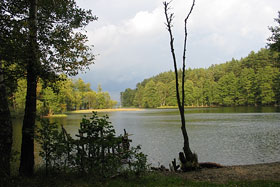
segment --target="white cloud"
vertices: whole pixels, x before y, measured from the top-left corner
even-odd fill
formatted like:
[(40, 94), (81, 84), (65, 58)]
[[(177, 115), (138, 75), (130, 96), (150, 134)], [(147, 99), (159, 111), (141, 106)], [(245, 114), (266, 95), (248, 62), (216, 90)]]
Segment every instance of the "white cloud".
[(141, 11), (136, 14), (135, 17), (127, 21), (125, 26), (130, 30), (130, 34), (132, 34), (137, 33), (135, 34), (143, 33), (152, 32), (157, 29), (158, 24), (157, 24), (160, 19), (159, 18), (157, 9), (151, 13), (147, 11)]
[[(273, 19), (276, 15), (277, 11), (276, 7), (274, 7), (276, 1), (272, 1), (246, 0), (230, 0), (224, 1), (218, 0), (206, 1), (200, 0), (202, 1), (198, 1), (193, 17), (192, 32), (199, 32), (202, 30), (207, 31), (208, 34), (204, 36), (213, 39), (213, 33), (215, 37), (216, 36), (218, 45), (223, 48), (233, 40), (239, 40), (245, 42), (246, 39), (251, 40), (261, 37), (261, 39), (265, 41), (268, 36), (269, 32), (267, 26), (273, 24)], [(236, 47), (237, 48), (241, 47), (238, 44)], [(278, 2), (278, 6), (280, 6), (280, 2)], [(221, 38), (223, 38), (223, 42), (221, 42)]]
[[(120, 24), (105, 24), (92, 30), (88, 32), (89, 39), (95, 46), (96, 53), (100, 54), (100, 56), (97, 56), (97, 61), (93, 68), (105, 70), (109, 68), (113, 68), (118, 74), (125, 69), (131, 68), (140, 65), (145, 66), (145, 63), (149, 63), (149, 61), (144, 59), (147, 54), (145, 54), (146, 49), (151, 45), (155, 46), (158, 40), (161, 39), (158, 35), (160, 35), (164, 30), (164, 25), (163, 16), (161, 10), (157, 8), (151, 12), (145, 11), (141, 11), (135, 14), (135, 16), (127, 20), (123, 20)], [(124, 75), (120, 75), (117, 79), (118, 79)], [(149, 57), (152, 59), (154, 57)]]
[[(99, 21), (91, 24), (88, 28), (88, 33), (91, 44), (95, 45), (95, 52), (101, 55), (97, 57), (96, 64), (92, 66), (91, 70), (85, 77), (89, 80), (94, 79), (95, 84), (100, 83), (105, 86), (105, 90), (110, 88), (122, 90), (127, 87), (133, 87), (138, 82), (150, 76), (163, 71), (167, 71), (172, 68), (172, 63), (170, 54), (168, 33), (165, 28), (164, 21), (163, 6), (161, 0), (98, 0), (94, 1), (88, 0), (78, 0), (87, 8), (91, 8), (100, 17)], [(201, 0), (197, 0), (189, 22), (188, 59), (187, 65), (191, 67), (207, 67), (211, 64), (225, 62), (233, 57), (238, 58), (246, 56), (250, 51), (259, 49), (265, 47), (266, 41), (270, 34), (270, 32), (267, 27), (275, 24), (273, 18), (277, 17), (277, 12), (280, 6), (279, 0)], [(171, 9), (175, 14), (174, 27), (175, 43), (178, 55), (178, 59), (180, 59), (179, 52), (181, 52), (183, 32), (183, 21), (190, 7), (192, 1), (180, 0), (173, 0)]]
[(161, 12), (158, 8), (151, 12), (143, 11), (137, 12), (135, 16), (127, 20), (123, 20), (120, 24), (107, 24), (102, 26), (95, 29), (94, 30), (91, 34), (96, 43), (105, 43), (109, 40), (115, 40), (116, 38), (125, 37), (136, 37), (132, 39), (137, 39), (137, 36), (144, 33), (150, 35), (148, 34), (154, 33), (159, 30), (162, 29), (163, 24), (163, 20)]

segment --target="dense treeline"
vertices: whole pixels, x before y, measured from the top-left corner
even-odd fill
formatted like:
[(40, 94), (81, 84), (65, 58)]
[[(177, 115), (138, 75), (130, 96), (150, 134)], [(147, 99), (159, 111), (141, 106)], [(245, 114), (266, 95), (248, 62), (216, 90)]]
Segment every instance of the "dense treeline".
[[(108, 92), (103, 92), (101, 87), (99, 84), (97, 92), (92, 90), (89, 83), (85, 83), (82, 79), (74, 80), (64, 77), (61, 80), (56, 82), (55, 84), (45, 83), (41, 80), (38, 82), (37, 93), (37, 111), (42, 115), (51, 115), (55, 113), (62, 113), (67, 111), (83, 109), (99, 109), (112, 108), (116, 105), (116, 101), (111, 100), (110, 96)], [(27, 86), (26, 79), (19, 79), (17, 83), (17, 88), (10, 98), (11, 107), (15, 112), (19, 113), (23, 113), (25, 108), (26, 88)]]
[[(189, 69), (186, 71), (185, 92), (185, 101), (187, 106), (236, 106), (253, 105), (257, 106), (262, 105), (280, 105), (280, 66), (277, 60), (279, 56), (278, 52), (273, 52), (267, 49), (261, 49), (258, 53), (252, 52), (245, 58), (241, 58), (240, 60), (232, 59), (231, 61), (217, 65), (213, 65), (206, 69), (202, 68), (196, 69)], [(122, 106), (127, 107), (132, 106), (139, 107), (152, 108), (164, 106), (177, 106), (175, 87), (175, 81), (174, 72), (170, 71), (159, 74), (154, 77), (145, 80), (137, 84), (136, 89), (127, 89), (121, 93), (121, 98)], [(179, 76), (183, 73), (179, 72)]]

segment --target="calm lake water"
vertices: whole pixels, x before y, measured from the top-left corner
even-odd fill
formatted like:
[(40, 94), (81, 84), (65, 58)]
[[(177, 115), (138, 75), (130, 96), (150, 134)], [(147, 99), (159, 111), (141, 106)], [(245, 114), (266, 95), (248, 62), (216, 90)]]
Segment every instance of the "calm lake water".
[[(237, 108), (198, 108), (186, 109), (185, 113), (187, 126), (191, 149), (198, 154), (198, 158), (200, 162), (216, 162), (225, 165), (237, 165), (261, 163), (280, 161), (280, 108), (268, 107), (257, 108), (251, 107), (239, 107)], [(148, 162), (157, 167), (159, 163), (167, 166), (174, 158), (178, 159), (178, 152), (182, 151), (183, 141), (180, 126), (180, 117), (177, 109), (148, 109), (143, 111), (129, 111), (109, 112), (108, 114), (112, 123), (116, 130), (117, 135), (122, 134), (124, 128), (129, 133), (132, 140), (132, 145), (136, 145), (141, 144), (143, 152), (148, 155)], [(70, 134), (75, 135), (79, 126), (83, 114), (72, 114), (65, 118), (51, 119), (63, 124), (66, 129)], [(21, 120), (14, 118), (14, 148), (20, 151), (21, 131)], [(37, 153), (38, 148), (34, 149)], [(99, 114), (102, 115), (106, 113)]]

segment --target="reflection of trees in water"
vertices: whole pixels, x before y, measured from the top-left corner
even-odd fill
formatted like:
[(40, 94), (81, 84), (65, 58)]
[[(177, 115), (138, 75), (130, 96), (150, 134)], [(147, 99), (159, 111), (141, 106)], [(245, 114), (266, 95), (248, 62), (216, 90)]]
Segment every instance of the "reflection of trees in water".
[[(272, 113), (278, 110), (273, 107), (264, 109), (271, 113), (259, 113), (257, 108), (252, 107), (247, 110), (253, 113), (242, 113), (243, 107), (240, 110), (228, 108), (227, 109), (219, 108), (209, 109), (207, 114), (201, 115), (200, 111), (205, 111), (205, 109), (196, 109), (194, 113), (189, 113), (187, 108), (186, 115), (190, 138), (192, 139), (191, 145), (200, 156), (200, 161), (209, 161), (218, 162), (225, 165), (231, 165), (255, 163), (279, 161), (280, 149), (280, 130), (279, 125), (280, 117), (279, 113)], [(149, 160), (154, 166), (158, 166), (158, 162), (166, 166), (170, 163), (170, 158), (178, 156), (176, 152), (182, 149), (181, 143), (182, 139), (179, 127), (178, 113), (176, 109), (155, 110), (147, 110), (136, 112), (116, 112), (108, 113), (117, 135), (123, 133), (124, 128), (131, 134), (130, 138), (133, 140), (132, 145), (136, 145), (141, 144), (143, 152), (148, 155)], [(83, 114), (69, 114), (67, 118), (52, 118), (63, 124), (68, 133), (74, 136), (77, 132), (78, 127)], [(14, 135), (14, 149), (20, 150), (21, 138), (21, 119), (13, 119)], [(217, 111), (236, 111), (236, 113), (217, 113)], [(166, 149), (161, 148), (163, 145)]]

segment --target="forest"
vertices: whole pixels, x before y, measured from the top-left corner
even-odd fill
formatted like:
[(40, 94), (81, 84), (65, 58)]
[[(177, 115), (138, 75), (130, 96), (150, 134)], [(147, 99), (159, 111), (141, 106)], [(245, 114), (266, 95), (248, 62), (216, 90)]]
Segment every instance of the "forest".
[[(185, 106), (252, 106), (275, 105), (280, 105), (280, 66), (278, 60), (280, 53), (263, 48), (256, 52), (252, 52), (246, 57), (239, 60), (233, 59), (225, 63), (210, 66), (209, 68), (186, 69), (185, 92)], [(177, 104), (175, 88), (175, 79), (173, 71), (168, 71), (144, 80), (140, 83), (137, 84), (135, 89), (128, 88), (123, 92), (121, 92), (121, 102), (123, 107), (129, 107), (154, 108), (161, 107), (176, 106)], [(182, 77), (182, 71), (179, 69), (179, 78)]]
[[(76, 79), (78, 80), (68, 78), (64, 75), (60, 75), (60, 80), (53, 83), (47, 83), (41, 80), (38, 81), (37, 92), (37, 110), (38, 114), (45, 116), (46, 115), (50, 115), (63, 113), (68, 111), (84, 109), (103, 109), (112, 108), (118, 103), (112, 100), (108, 92), (103, 92), (100, 84), (98, 88), (97, 92), (91, 89), (91, 85), (89, 83), (85, 83), (82, 79)], [(24, 113), (25, 103), (27, 84), (26, 79), (19, 79), (17, 82), (16, 90), (9, 94), (10, 95), (9, 100), (11, 111), (18, 115)]]

